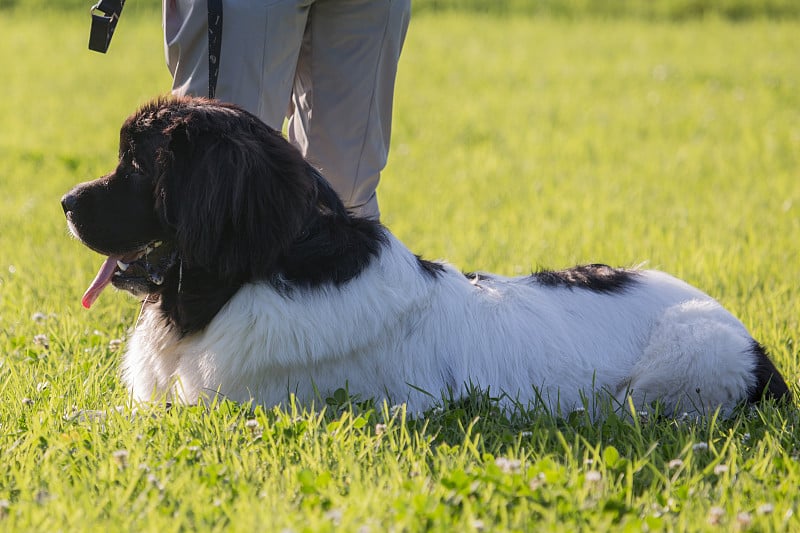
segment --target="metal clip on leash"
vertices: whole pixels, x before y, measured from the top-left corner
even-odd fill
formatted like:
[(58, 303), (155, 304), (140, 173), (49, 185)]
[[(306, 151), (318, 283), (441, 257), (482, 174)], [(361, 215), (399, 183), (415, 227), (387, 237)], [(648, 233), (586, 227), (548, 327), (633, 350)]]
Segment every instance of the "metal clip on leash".
[(102, 53), (106, 53), (123, 8), (125, 0), (101, 0), (91, 8), (92, 21), (88, 46), (90, 50), (96, 51)]

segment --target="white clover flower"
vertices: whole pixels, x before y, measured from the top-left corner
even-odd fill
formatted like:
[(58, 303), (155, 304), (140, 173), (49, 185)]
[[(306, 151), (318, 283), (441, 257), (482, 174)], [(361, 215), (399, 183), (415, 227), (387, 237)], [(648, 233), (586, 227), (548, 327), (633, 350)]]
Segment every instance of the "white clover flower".
[(546, 484), (546, 479), (544, 473), (539, 473), (537, 476), (529, 481), (529, 488), (534, 491)]
[(738, 523), (742, 526), (745, 527), (749, 526), (752, 522), (752, 518), (751, 513), (745, 512), (738, 513), (736, 518)]
[(692, 450), (696, 452), (698, 452), (707, 451), (709, 447), (707, 442), (701, 442), (700, 443), (696, 443), (692, 445)]
[(715, 506), (709, 509), (708, 522), (712, 525), (719, 525), (725, 515), (725, 511), (721, 507)]
[(163, 485), (154, 474), (148, 474), (147, 479), (147, 481), (157, 489), (157, 490), (161, 491), (165, 490)]
[(49, 339), (47, 335), (43, 334), (38, 334), (34, 336), (33, 341), (35, 345), (38, 345), (44, 347), (45, 349), (49, 349)]
[(519, 471), (521, 465), (521, 461), (517, 459), (511, 459), (503, 457), (499, 457), (495, 459), (495, 465), (499, 467), (504, 473), (511, 473)]
[(668, 463), (668, 468), (671, 469), (679, 468), (680, 467), (684, 464), (683, 460), (677, 458), (672, 460)]
[(596, 483), (602, 480), (602, 475), (600, 471), (594, 470), (588, 470), (585, 475), (585, 480), (590, 483)]
[(127, 467), (128, 463), (129, 453), (127, 450), (121, 449), (114, 451), (111, 455), (112, 459), (116, 462), (121, 469)]
[(757, 513), (761, 515), (770, 514), (774, 511), (774, 506), (770, 503), (766, 503), (761, 505), (757, 508)]
[(723, 474), (729, 471), (729, 469), (728, 465), (720, 464), (715, 466), (714, 470), (714, 474), (719, 475)]
[(325, 513), (325, 517), (329, 520), (335, 525), (340, 524), (342, 519), (343, 513), (341, 509), (331, 509)]
[(251, 434), (254, 438), (258, 438), (262, 436), (263, 432), (262, 427), (259, 422), (255, 419), (248, 419), (245, 423), (245, 428), (249, 430)]

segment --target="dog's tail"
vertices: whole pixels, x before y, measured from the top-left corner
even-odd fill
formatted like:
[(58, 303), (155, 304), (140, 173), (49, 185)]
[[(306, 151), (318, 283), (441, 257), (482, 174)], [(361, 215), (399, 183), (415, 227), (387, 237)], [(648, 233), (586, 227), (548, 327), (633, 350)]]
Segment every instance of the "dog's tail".
[(751, 403), (756, 403), (764, 399), (771, 399), (790, 402), (792, 395), (784, 379), (767, 355), (766, 351), (762, 345), (756, 341), (753, 341), (753, 345), (750, 352), (755, 360), (755, 366), (753, 370), (756, 379), (756, 383), (749, 389), (748, 400)]

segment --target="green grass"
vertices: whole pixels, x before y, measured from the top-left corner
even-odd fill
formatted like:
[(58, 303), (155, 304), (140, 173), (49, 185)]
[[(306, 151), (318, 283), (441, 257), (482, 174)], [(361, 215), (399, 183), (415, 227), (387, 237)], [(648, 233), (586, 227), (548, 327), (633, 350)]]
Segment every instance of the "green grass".
[(649, 20), (685, 20), (709, 17), (720, 17), (732, 20), (747, 20), (755, 18), (796, 19), (800, 14), (800, 5), (793, 0), (578, 0), (415, 0), (415, 8), (416, 12), (469, 11), (513, 16), (526, 15), (546, 16), (575, 19), (591, 17), (607, 18), (628, 17)]
[[(101, 175), (114, 165), (119, 124), (137, 105), (169, 88), (156, 13), (130, 11), (122, 21), (108, 56), (87, 52), (85, 11), (32, 18), (24, 13), (0, 12), (0, 69), (4, 74), (0, 123), (0, 529), (10, 531), (128, 530), (343, 531), (797, 530), (800, 440), (797, 408), (768, 406), (727, 421), (676, 422), (648, 418), (629, 423), (614, 417), (594, 425), (577, 413), (562, 421), (537, 412), (502, 413), (481, 393), (415, 420), (390, 406), (352, 405), (339, 396), (323, 409), (277, 409), (229, 404), (162, 409), (130, 406), (117, 378), (117, 360), (138, 308), (125, 294), (108, 292), (89, 313), (78, 302), (100, 259), (67, 236), (57, 199), (74, 183)], [(677, 274), (707, 290), (735, 312), (768, 348), (797, 392), (800, 301), (800, 73), (797, 23), (697, 21), (678, 24), (617, 21), (501, 18), (448, 14), (419, 16), (412, 23), (398, 81), (392, 154), (379, 192), (385, 222), (414, 250), (430, 258), (446, 258), (466, 270), (491, 270), (507, 274), (593, 261), (625, 265), (646, 264)]]
[[(486, 13), (503, 16), (517, 16), (522, 15), (547, 16), (572, 19), (629, 17), (650, 20), (687, 20), (708, 17), (720, 17), (732, 20), (748, 20), (761, 18), (778, 19), (796, 19), (800, 17), (800, 4), (793, 0), (573, 0), (413, 0), (414, 13), (420, 14), (452, 11)], [(94, 0), (60, 0), (56, 6), (49, 0), (0, 0), (0, 10), (40, 11), (57, 9), (87, 12)], [(126, 19), (130, 12), (154, 11), (160, 8), (161, 0), (138, 0), (126, 4), (124, 11)]]

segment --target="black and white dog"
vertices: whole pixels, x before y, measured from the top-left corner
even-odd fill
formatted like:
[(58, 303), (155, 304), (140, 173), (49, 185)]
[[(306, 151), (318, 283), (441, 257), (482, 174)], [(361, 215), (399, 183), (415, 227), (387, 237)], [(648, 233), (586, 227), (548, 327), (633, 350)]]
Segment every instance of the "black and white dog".
[(278, 405), (292, 394), (309, 403), (344, 387), (361, 397), (407, 402), (412, 412), (428, 408), (447, 393), (458, 396), (468, 384), (525, 404), (538, 401), (561, 413), (584, 406), (585, 399), (604, 395), (624, 408), (662, 401), (666, 413), (729, 413), (737, 405), (766, 398), (789, 398), (788, 386), (760, 346), (737, 319), (706, 294), (664, 273), (590, 265), (514, 278), (485, 274), (464, 274), (447, 264), (419, 259), (379, 223), (350, 216), (328, 184), (279, 133), (238, 107), (204, 99), (183, 98), (154, 100), (127, 119), (121, 130), (118, 168), (106, 176), (77, 186), (61, 199), (71, 232), (86, 246), (108, 257), (82, 299), (88, 308), (108, 283), (144, 299), (143, 310), (124, 356), (123, 379), (136, 400), (166, 397), (190, 403), (217, 394), (236, 400)]

